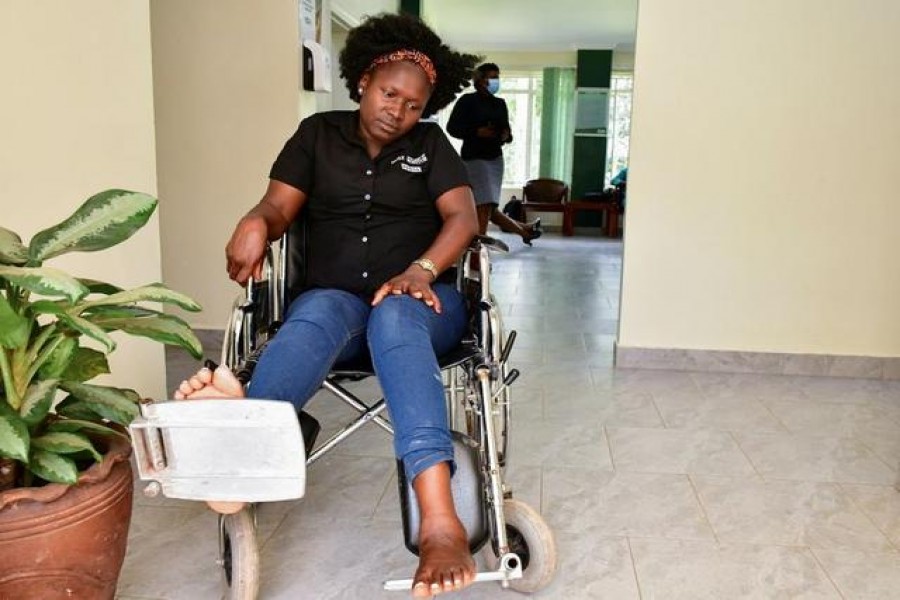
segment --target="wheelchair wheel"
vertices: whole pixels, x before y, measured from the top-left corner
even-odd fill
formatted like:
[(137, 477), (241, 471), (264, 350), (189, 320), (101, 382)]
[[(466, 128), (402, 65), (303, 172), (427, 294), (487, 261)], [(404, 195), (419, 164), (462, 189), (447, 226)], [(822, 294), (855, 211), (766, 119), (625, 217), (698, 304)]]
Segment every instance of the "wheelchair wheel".
[(222, 527), (222, 564), (225, 583), (227, 587), (226, 598), (230, 600), (256, 600), (259, 588), (259, 553), (257, 544), (255, 519), (249, 506), (236, 513), (224, 516)]
[[(557, 569), (558, 555), (555, 539), (553, 533), (540, 514), (523, 501), (508, 498), (504, 503), (504, 514), (506, 522), (506, 529), (510, 551), (516, 553), (522, 561), (523, 578), (510, 581), (510, 587), (518, 592), (531, 593), (541, 590), (551, 582)], [(495, 569), (499, 567), (499, 558), (489, 549), (492, 545), (487, 545), (486, 556), (489, 566)]]

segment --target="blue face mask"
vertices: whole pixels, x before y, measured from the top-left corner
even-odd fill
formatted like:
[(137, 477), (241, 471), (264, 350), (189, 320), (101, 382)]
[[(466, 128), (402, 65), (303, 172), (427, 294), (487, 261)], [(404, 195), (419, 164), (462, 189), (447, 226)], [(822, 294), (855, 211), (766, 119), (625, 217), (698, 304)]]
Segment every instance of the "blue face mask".
[(499, 78), (488, 78), (486, 89), (490, 94), (495, 95), (499, 91), (500, 87), (500, 82)]

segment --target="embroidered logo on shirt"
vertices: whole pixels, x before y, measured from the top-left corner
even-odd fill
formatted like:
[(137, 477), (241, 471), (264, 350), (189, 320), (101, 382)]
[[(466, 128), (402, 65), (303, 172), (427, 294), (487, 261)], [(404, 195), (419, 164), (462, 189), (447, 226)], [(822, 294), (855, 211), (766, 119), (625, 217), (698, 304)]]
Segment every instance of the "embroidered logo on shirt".
[(413, 157), (406, 155), (399, 155), (391, 161), (391, 165), (399, 162), (402, 169), (414, 173), (420, 173), (424, 170), (421, 165), (429, 161), (426, 155), (424, 153), (417, 157)]

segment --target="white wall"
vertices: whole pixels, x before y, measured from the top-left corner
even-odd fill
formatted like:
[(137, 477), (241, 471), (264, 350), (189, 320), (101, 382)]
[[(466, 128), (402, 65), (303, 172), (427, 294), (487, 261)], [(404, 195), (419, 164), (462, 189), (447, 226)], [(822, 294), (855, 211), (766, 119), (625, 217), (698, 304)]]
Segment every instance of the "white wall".
[(900, 249), (897, 162), (900, 155), (900, 4), (892, 0), (792, 0), (681, 0), (642, 0), (639, 5), (633, 124), (620, 341), (624, 346), (889, 356), (900, 356)]
[[(35, 232), (63, 220), (90, 195), (113, 186), (156, 194), (149, 15), (148, 0), (86, 0), (78, 3), (25, 0), (5, 0), (0, 6), (0, 71), (3, 75), (3, 90), (0, 96), (0, 225), (20, 233), (27, 242)], [(131, 287), (160, 280), (159, 223), (156, 216), (138, 234), (120, 246), (98, 253), (65, 255), (48, 263), (81, 276), (96, 278)], [(120, 348), (110, 357), (113, 376), (105, 379), (116, 385), (131, 387), (147, 397), (161, 397), (166, 393), (162, 345), (115, 334)]]
[(239, 219), (259, 200), (266, 187), (271, 163), (298, 124), (300, 95), (298, 2), (294, 0), (272, 0), (258, 3), (241, 0), (153, 0), (152, 7), (153, 65), (157, 128), (159, 189), (163, 204), (161, 212), (163, 271), (167, 283), (194, 296), (205, 308), (199, 315), (185, 315), (197, 327), (224, 328), (234, 296), (241, 290), (225, 274), (224, 247)]

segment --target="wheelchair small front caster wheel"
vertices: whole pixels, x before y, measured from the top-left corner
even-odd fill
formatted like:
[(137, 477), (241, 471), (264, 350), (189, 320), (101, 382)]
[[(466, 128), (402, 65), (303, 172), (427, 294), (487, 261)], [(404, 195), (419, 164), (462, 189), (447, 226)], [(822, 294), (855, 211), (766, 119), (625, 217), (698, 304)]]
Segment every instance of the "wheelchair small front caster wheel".
[(252, 508), (249, 506), (236, 513), (222, 516), (221, 534), (222, 538), (220, 563), (223, 569), (224, 581), (227, 588), (225, 599), (230, 600), (256, 600), (259, 588), (259, 554), (256, 535), (256, 526)]
[[(541, 590), (551, 582), (557, 570), (558, 555), (555, 539), (551, 530), (541, 515), (527, 504), (517, 499), (505, 499), (504, 504), (504, 514), (506, 522), (506, 530), (510, 552), (516, 553), (522, 561), (523, 578), (510, 580), (509, 585), (513, 590), (524, 593), (532, 593)], [(489, 566), (493, 569), (499, 568), (499, 560), (487, 545), (486, 556)]]

